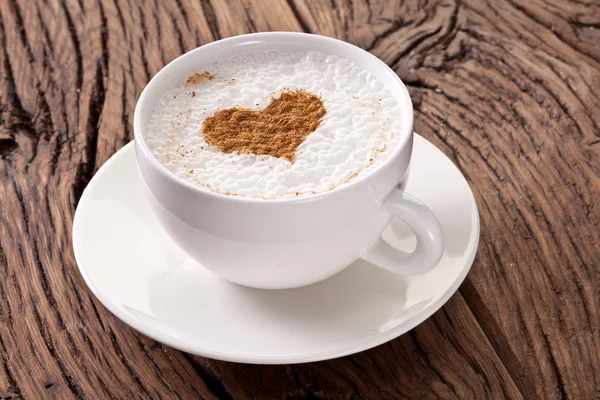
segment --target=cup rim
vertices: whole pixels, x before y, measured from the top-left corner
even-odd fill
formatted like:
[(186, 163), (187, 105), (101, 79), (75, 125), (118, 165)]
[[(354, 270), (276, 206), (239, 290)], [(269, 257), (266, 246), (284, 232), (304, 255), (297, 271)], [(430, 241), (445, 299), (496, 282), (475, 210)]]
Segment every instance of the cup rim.
[[(170, 62), (154, 75), (146, 85), (137, 101), (134, 113), (134, 138), (136, 142), (136, 152), (140, 151), (162, 175), (173, 182), (200, 194), (227, 201), (254, 203), (296, 203), (316, 200), (331, 195), (349, 190), (370, 178), (387, 165), (399, 154), (403, 151), (413, 133), (413, 126), (414, 112), (411, 98), (407, 88), (398, 76), (390, 67), (377, 57), (362, 48), (341, 40), (316, 34), (297, 32), (283, 32), (263, 32), (238, 35), (222, 39), (200, 46), (181, 55)], [(238, 45), (250, 42), (260, 42), (269, 43), (268, 38), (275, 39), (301, 41), (307, 39), (328, 42), (334, 45), (347, 48), (383, 66), (390, 74), (392, 79), (398, 86), (391, 90), (400, 90), (405, 100), (401, 107), (404, 112), (402, 116), (406, 121), (402, 126), (402, 130), (398, 133), (402, 141), (381, 165), (356, 177), (341, 187), (308, 196), (268, 199), (257, 197), (227, 195), (213, 191), (200, 185), (195, 185), (176, 175), (159, 162), (149, 149), (142, 133), (141, 123), (141, 106), (148, 98), (149, 88), (162, 78), (168, 75), (175, 64), (186, 62), (186, 59), (211, 48), (230, 45)]]

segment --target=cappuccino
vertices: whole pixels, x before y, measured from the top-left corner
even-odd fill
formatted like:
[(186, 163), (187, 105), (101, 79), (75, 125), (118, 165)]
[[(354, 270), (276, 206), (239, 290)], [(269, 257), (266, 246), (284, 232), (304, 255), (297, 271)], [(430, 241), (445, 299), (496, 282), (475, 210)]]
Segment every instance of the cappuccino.
[(187, 181), (221, 194), (269, 199), (292, 198), (322, 193), (341, 187), (382, 164), (401, 142), (397, 134), (401, 128), (402, 110), (390, 90), (384, 86), (378, 77), (348, 60), (315, 51), (289, 52), (269, 50), (243, 53), (203, 67), (196, 73), (182, 78), (178, 86), (163, 94), (154, 109), (146, 135), (149, 148), (154, 157), (174, 174)]

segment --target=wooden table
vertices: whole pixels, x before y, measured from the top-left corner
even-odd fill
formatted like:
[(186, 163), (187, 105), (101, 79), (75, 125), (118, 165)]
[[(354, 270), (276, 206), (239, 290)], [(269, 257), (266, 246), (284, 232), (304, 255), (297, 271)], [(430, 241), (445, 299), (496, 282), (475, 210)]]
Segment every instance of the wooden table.
[[(0, 398), (235, 398), (365, 398), (546, 398), (599, 399), (600, 390), (600, 3), (596, 0), (447, 0), (199, 1), (83, 0), (61, 1), (1, 0), (0, 11)], [(430, 319), (406, 335), (371, 350), (332, 361), (288, 366), (254, 366), (215, 361), (182, 353), (142, 336), (112, 316), (90, 293), (77, 269), (70, 237), (74, 211), (83, 190), (96, 170), (117, 150), (132, 139), (132, 119), (137, 97), (149, 79), (167, 63), (190, 49), (226, 36), (269, 30), (306, 31), (340, 38), (367, 49), (392, 67), (408, 86), (415, 104), (416, 130), (444, 151), (468, 177), (481, 212), (481, 241), (473, 269), (456, 295)]]

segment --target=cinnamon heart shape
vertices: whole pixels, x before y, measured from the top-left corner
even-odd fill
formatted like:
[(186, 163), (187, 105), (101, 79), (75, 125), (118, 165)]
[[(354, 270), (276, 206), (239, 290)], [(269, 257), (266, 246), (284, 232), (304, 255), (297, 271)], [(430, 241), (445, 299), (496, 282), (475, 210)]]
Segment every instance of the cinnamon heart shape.
[(220, 110), (203, 122), (202, 133), (207, 143), (216, 147), (224, 153), (250, 153), (258, 155), (267, 155), (294, 161), (297, 148), (307, 137), (318, 128), (326, 111), (321, 99), (312, 93), (302, 90), (284, 92), (277, 98), (273, 98), (264, 110), (254, 110), (238, 107)]

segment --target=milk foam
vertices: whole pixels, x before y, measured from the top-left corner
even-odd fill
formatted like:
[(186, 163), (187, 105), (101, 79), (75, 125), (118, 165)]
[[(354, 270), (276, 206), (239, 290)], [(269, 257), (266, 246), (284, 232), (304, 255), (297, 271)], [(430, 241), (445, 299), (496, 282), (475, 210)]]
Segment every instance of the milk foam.
[[(288, 52), (270, 50), (244, 53), (201, 68), (217, 76), (212, 80), (205, 80), (195, 85), (185, 85), (186, 75), (179, 86), (165, 93), (158, 102), (152, 115), (146, 137), (149, 148), (153, 155), (172, 172), (185, 180), (223, 194), (272, 199), (305, 196), (324, 192), (343, 186), (385, 161), (398, 145), (402, 110), (392, 94), (375, 75), (361, 68), (351, 61), (316, 51)], [(283, 90), (307, 89), (321, 98), (327, 111), (319, 127), (297, 148), (295, 162), (264, 155), (223, 153), (215, 147), (207, 145), (201, 133), (203, 121), (220, 109), (238, 107), (260, 110), (266, 107), (273, 97), (278, 97)]]

